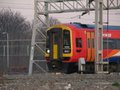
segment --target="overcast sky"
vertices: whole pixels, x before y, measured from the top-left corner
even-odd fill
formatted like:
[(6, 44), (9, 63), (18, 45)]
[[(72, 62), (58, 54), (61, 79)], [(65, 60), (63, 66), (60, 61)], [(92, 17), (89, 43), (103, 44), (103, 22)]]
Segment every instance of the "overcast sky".
[[(16, 11), (20, 12), (22, 16), (24, 16), (27, 20), (31, 21), (33, 20), (34, 10), (34, 5), (33, 7), (34, 3), (34, 0), (0, 0), (0, 8), (10, 8), (14, 11)], [(73, 12), (75, 13), (60, 14), (55, 14), (51, 15), (51, 16), (60, 20), (61, 22), (65, 23), (74, 22), (78, 22), (90, 24), (94, 24), (94, 12), (90, 12), (90, 14), (87, 14), (80, 18), (79, 19), (79, 14), (80, 16), (81, 12)], [(114, 11), (110, 11), (109, 20), (110, 25), (120, 25), (120, 10), (116, 10)], [(104, 21), (105, 23), (107, 19), (105, 18), (107, 18), (106, 15), (107, 15), (105, 10), (104, 12)]]
[(31, 21), (33, 19), (34, 11), (34, 5), (33, 7), (34, 3), (33, 1), (35, 0), (0, 0), (0, 8), (10, 8), (14, 11), (17, 11), (21, 13), (21, 15), (25, 17), (26, 19)]

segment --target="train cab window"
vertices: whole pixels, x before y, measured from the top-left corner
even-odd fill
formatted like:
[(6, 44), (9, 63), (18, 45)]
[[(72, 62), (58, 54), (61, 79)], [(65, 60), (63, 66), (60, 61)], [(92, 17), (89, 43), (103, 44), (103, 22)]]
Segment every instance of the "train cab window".
[(76, 47), (81, 48), (82, 46), (82, 39), (80, 38), (76, 38)]
[(70, 48), (70, 31), (66, 30), (63, 30), (63, 47), (67, 47), (66, 46)]
[(53, 43), (56, 44), (57, 44), (58, 40), (58, 33), (57, 32), (53, 32)]
[(50, 47), (49, 42), (50, 44), (50, 34), (48, 30), (47, 35), (46, 42), (47, 40), (46, 44), (46, 48), (49, 48)]

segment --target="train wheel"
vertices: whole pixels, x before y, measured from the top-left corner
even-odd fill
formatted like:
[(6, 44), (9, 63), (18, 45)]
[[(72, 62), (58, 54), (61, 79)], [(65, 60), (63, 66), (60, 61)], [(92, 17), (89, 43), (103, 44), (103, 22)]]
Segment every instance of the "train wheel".
[(85, 69), (85, 73), (90, 74), (96, 73), (95, 72), (94, 63), (92, 62), (88, 62), (90, 63), (86, 63)]
[(120, 63), (110, 63), (109, 66), (109, 72), (120, 72)]

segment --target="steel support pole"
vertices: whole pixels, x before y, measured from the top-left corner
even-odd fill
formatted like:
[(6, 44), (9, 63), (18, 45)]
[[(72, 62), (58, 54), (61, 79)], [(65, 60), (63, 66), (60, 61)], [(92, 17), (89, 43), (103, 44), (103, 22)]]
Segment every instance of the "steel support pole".
[(45, 22), (47, 26), (48, 29), (49, 26), (49, 21), (48, 8), (48, 2), (45, 2)]
[[(45, 2), (45, 21), (47, 26), (46, 31), (47, 29), (50, 25), (49, 24), (49, 19), (48, 8), (48, 4), (49, 3)], [(46, 63), (46, 69), (48, 72), (48, 67)], [(47, 30), (46, 32), (46, 37), (47, 35)], [(46, 46), (46, 43), (45, 44)]]
[(104, 66), (103, 59), (103, 0), (100, 0), (99, 5), (100, 10), (99, 13), (99, 32), (100, 38), (99, 36), (100, 40), (100, 44), (99, 42), (100, 46), (99, 52), (99, 56), (100, 60), (99, 58), (101, 64), (100, 67), (100, 71), (104, 72), (103, 71), (103, 64)]
[[(9, 62), (9, 34), (6, 32), (1, 33), (5, 35), (6, 35), (6, 42), (7, 54), (6, 66), (7, 68), (7, 74), (9, 71), (9, 65), (10, 67)], [(4, 54), (3, 54), (5, 57), (5, 48), (4, 50)]]
[(37, 25), (36, 27), (37, 23), (37, 0), (34, 0), (34, 12), (35, 10), (34, 17), (34, 22), (33, 26), (32, 37), (31, 46), (30, 57), (29, 66), (29, 70), (28, 74), (31, 75), (32, 75), (33, 70), (33, 66), (34, 60), (33, 61), (34, 56), (35, 42), (36, 33)]
[[(95, 72), (98, 73), (99, 71), (103, 70), (103, 67), (102, 69), (100, 63), (103, 59), (103, 53), (102, 55), (103, 47), (103, 36), (102, 38), (103, 30), (103, 0), (95, 0), (95, 27), (96, 25), (95, 32)], [(101, 70), (100, 69), (101, 67)]]
[(6, 31), (7, 39), (7, 70), (9, 73), (9, 36), (7, 32)]
[[(34, 13), (35, 11), (34, 16), (34, 20), (33, 29), (32, 33), (33, 31), (32, 35), (31, 48), (30, 55), (29, 68), (29, 75), (32, 75), (33, 69), (33, 65), (35, 61), (34, 58), (34, 54), (35, 50), (33, 49), (35, 49), (36, 41), (35, 42), (37, 29), (38, 25), (37, 27), (38, 23), (38, 14), (37, 10), (39, 10), (37, 8), (38, 4), (38, 0), (34, 0)], [(45, 11), (44, 9), (45, 13), (45, 16), (44, 14), (45, 18), (45, 23), (47, 24), (45, 24), (48, 28), (49, 24), (48, 26), (49, 21), (48, 8), (48, 2), (45, 2)]]

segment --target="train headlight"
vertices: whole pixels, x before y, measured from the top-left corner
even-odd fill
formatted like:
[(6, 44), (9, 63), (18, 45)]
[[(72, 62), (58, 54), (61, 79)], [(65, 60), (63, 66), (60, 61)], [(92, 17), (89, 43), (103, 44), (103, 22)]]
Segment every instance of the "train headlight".
[(48, 48), (46, 52), (49, 54), (50, 52), (50, 50)]

